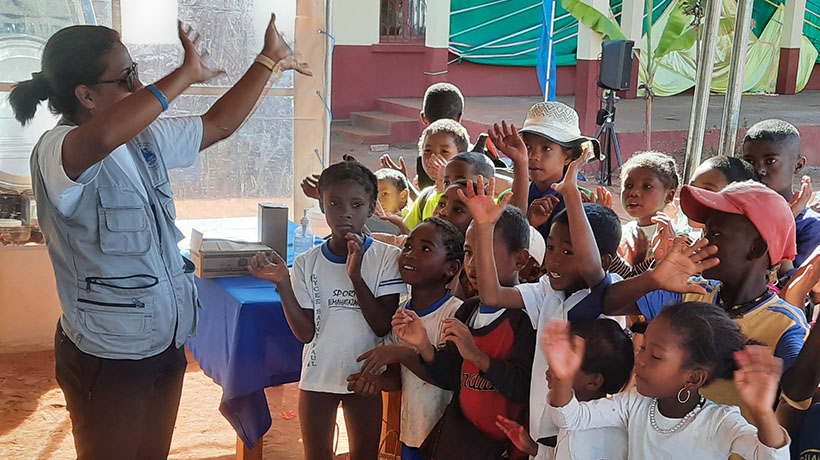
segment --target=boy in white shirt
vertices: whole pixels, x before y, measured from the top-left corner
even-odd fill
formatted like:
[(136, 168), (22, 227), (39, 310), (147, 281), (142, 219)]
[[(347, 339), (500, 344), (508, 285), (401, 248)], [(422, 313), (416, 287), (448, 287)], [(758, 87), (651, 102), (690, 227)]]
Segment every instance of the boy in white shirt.
[(302, 421), (302, 433), (305, 458), (309, 460), (331, 458), (336, 412), (340, 402), (345, 413), (353, 458), (377, 458), (381, 426), (382, 402), (381, 397), (362, 397), (347, 389), (347, 377), (360, 371), (361, 367), (356, 358), (382, 341), (382, 337), (389, 334), (391, 318), (406, 287), (400, 276), (397, 261), (399, 252), (397, 248), (361, 235), (364, 222), (373, 213), (377, 200), (378, 183), (374, 173), (355, 161), (343, 161), (325, 169), (318, 180), (320, 206), (332, 231), (331, 237), (322, 244), (298, 256), (294, 261), (292, 277), (288, 272), (285, 261), (274, 251), (271, 262), (262, 253), (255, 256), (248, 268), (253, 275), (275, 283), (281, 298), (285, 316), (295, 336), (304, 343), (300, 383), (299, 416)]
[[(469, 186), (467, 192), (472, 196), (463, 198), (473, 216), (480, 238), (479, 248), (488, 250), (476, 251), (478, 270), (478, 287), (480, 299), (487, 305), (508, 308), (526, 308), (539, 337), (548, 321), (553, 318), (574, 319), (593, 319), (601, 316), (602, 298), (606, 287), (612, 283), (612, 278), (605, 269), (616, 254), (620, 238), (620, 220), (611, 209), (593, 203), (581, 204), (581, 193), (577, 187), (577, 168), (586, 160), (586, 154), (571, 163), (562, 182), (553, 188), (564, 197), (566, 209), (554, 217), (546, 244), (545, 268), (548, 273), (537, 283), (521, 284), (514, 287), (501, 287), (495, 274), (495, 263), (492, 257), (493, 226), (503, 208), (504, 202), (496, 206), (492, 199), (492, 180), (489, 195), (482, 194), (483, 184), (479, 180), (478, 193), (473, 193)], [(544, 377), (547, 367), (546, 357), (536, 349), (532, 369), (533, 378), (530, 388), (530, 419), (529, 430), (535, 440), (539, 440), (558, 435), (558, 428), (548, 420), (542, 423), (548, 389)]]

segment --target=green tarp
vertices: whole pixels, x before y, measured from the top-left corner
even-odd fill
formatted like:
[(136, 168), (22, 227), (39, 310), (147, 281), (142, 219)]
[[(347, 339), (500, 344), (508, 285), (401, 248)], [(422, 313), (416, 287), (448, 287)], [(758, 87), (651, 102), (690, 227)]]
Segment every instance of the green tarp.
[[(450, 49), (458, 56), (469, 61), (486, 64), (521, 66), (536, 66), (536, 50), (539, 44), (542, 13), (542, 0), (451, 0)], [(557, 0), (553, 33), (555, 44), (555, 57), (557, 65), (574, 65), (578, 26), (577, 21), (566, 12)], [(753, 11), (754, 34), (753, 41), (761, 36), (777, 9), (776, 5), (782, 4), (785, 0), (755, 0)], [(815, 49), (820, 49), (820, 6), (820, 0), (808, 0), (803, 33)], [(656, 0), (652, 23), (656, 24), (674, 0)], [(614, 17), (620, 22), (621, 0), (610, 0), (610, 6)]]

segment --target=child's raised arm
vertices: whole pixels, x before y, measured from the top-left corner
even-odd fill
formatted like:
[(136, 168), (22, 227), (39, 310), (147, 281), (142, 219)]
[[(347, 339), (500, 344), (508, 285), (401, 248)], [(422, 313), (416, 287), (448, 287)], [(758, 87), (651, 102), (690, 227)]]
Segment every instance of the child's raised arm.
[(563, 407), (571, 401), (573, 393), (573, 382), (576, 375), (581, 369), (584, 354), (585, 342), (582, 337), (571, 334), (569, 322), (561, 320), (552, 320), (546, 326), (540, 339), (542, 349), (548, 360), (553, 379), (548, 398), (549, 404), (554, 407)]
[(581, 267), (581, 274), (589, 287), (597, 286), (603, 280), (606, 275), (602, 267), (599, 251), (590, 225), (583, 208), (581, 193), (578, 189), (577, 180), (577, 171), (579, 166), (585, 164), (592, 150), (586, 150), (579, 158), (571, 162), (563, 180), (559, 183), (552, 186), (564, 199), (568, 218), (573, 252), (576, 259), (576, 266)]
[(705, 290), (700, 286), (688, 282), (689, 278), (718, 264), (719, 260), (713, 256), (717, 251), (717, 246), (710, 245), (706, 239), (702, 239), (689, 246), (682, 237), (676, 242), (675, 246), (669, 253), (656, 267), (637, 276), (611, 285), (607, 289), (604, 299), (603, 313), (607, 315), (619, 315), (642, 314), (638, 308), (637, 303), (643, 296), (653, 291), (660, 290), (681, 293), (688, 293), (705, 294)]
[(348, 245), (347, 272), (352, 283), (357, 300), (363, 316), (368, 324), (377, 336), (382, 337), (388, 334), (391, 329), (391, 319), (398, 306), (399, 294), (384, 295), (376, 298), (362, 277), (361, 272), (361, 266), (364, 250), (362, 238), (349, 232), (346, 236)]
[(784, 429), (779, 425), (773, 409), (778, 389), (782, 367), (782, 360), (773, 356), (771, 350), (764, 346), (746, 346), (742, 351), (736, 352), (735, 357), (739, 368), (734, 374), (735, 385), (739, 395), (753, 414), (754, 425), (758, 428), (758, 438), (761, 443), (769, 447), (778, 448), (788, 445), (789, 439)]
[(513, 193), (505, 195), (500, 203), (495, 203), (493, 199), (495, 186), (495, 180), (491, 178), (488, 193), (484, 191), (483, 176), (478, 176), (477, 187), (473, 187), (472, 181), (468, 181), (467, 194), (459, 189), (457, 193), (473, 215), (473, 224), (477, 233), (478, 244), (474, 249), (477, 260), (477, 278), (479, 297), (484, 304), (492, 307), (515, 308), (525, 308), (523, 298), (518, 290), (513, 287), (505, 287), (500, 285), (495, 262), (493, 244), (494, 228), (505, 207), (512, 197)]
[(510, 202), (510, 204), (519, 208), (526, 214), (527, 208), (529, 184), (528, 165), (528, 154), (526, 146), (518, 133), (514, 123), (508, 126), (506, 121), (502, 121), (501, 126), (496, 122), (492, 128), (487, 131), (491, 142), (506, 156), (513, 161), (513, 182), (512, 189), (513, 197)]

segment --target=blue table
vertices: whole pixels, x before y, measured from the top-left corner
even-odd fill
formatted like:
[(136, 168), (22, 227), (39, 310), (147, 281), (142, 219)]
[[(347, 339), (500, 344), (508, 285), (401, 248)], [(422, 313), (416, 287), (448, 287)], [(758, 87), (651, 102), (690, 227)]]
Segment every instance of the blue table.
[[(187, 345), (205, 373), (224, 389), (219, 409), (233, 427), (248, 449), (252, 448), (270, 428), (272, 421), (264, 391), (266, 387), (299, 381), (303, 344), (294, 337), (286, 321), (279, 296), (273, 284), (250, 276), (196, 280), (201, 304), (197, 337), (188, 338)], [(289, 236), (289, 252), (292, 252), (292, 238)], [(291, 222), (289, 235), (297, 226)], [(289, 264), (293, 258), (289, 253)]]

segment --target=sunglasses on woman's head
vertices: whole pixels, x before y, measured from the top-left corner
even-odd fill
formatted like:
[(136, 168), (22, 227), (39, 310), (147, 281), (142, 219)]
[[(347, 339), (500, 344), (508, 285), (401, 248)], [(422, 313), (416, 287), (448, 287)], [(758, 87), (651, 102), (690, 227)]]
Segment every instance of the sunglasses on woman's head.
[(132, 64), (126, 71), (125, 77), (120, 79), (114, 80), (99, 81), (94, 84), (113, 83), (125, 83), (129, 92), (133, 93), (135, 91), (138, 78), (137, 62), (133, 62)]

